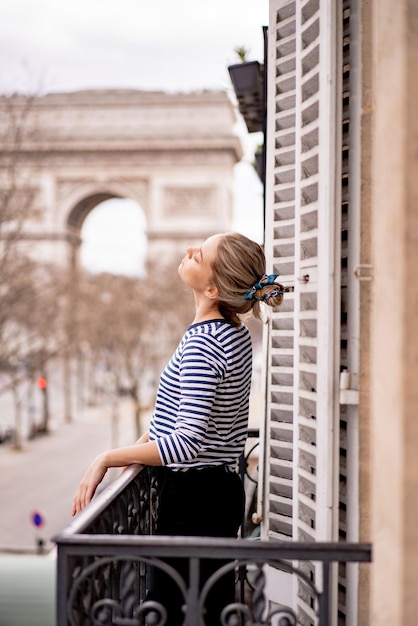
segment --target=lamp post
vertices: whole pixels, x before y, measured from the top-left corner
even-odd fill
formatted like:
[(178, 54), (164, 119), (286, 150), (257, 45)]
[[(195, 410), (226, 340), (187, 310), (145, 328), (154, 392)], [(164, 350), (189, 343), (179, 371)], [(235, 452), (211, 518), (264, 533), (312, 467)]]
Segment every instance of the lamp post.
[(41, 429), (42, 434), (48, 434), (49, 430), (49, 416), (48, 393), (48, 388), (46, 376), (38, 378), (36, 383), (39, 389), (41, 390), (43, 399), (43, 417)]

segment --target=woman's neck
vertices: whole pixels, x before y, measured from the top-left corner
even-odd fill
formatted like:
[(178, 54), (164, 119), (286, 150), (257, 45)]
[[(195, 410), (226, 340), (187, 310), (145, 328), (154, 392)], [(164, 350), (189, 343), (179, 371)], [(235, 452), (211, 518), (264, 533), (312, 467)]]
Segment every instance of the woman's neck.
[(213, 319), (218, 319), (223, 318), (219, 310), (217, 304), (205, 300), (199, 304), (196, 303), (196, 310), (194, 319), (193, 324)]
[(220, 320), (224, 319), (222, 315), (219, 312), (218, 314), (214, 314), (201, 317), (195, 317), (192, 323), (193, 324), (195, 324), (207, 321), (216, 320)]

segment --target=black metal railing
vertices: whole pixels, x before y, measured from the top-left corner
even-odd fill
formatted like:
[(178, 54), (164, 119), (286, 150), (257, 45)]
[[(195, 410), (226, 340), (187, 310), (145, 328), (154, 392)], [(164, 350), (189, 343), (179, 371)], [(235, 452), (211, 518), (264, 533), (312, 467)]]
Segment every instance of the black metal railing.
[[(176, 584), (183, 598), (184, 618), (182, 626), (209, 626), (205, 621), (205, 603), (211, 589), (226, 572), (234, 570), (238, 582), (236, 601), (224, 608), (221, 620), (222, 626), (261, 626), (273, 623), (283, 626), (297, 626), (297, 616), (291, 608), (283, 606), (270, 606), (264, 595), (266, 570), (265, 565), (271, 565), (300, 578), (310, 592), (318, 626), (330, 626), (330, 567), (333, 562), (370, 562), (371, 549), (369, 544), (275, 542), (258, 540), (215, 538), (153, 536), (156, 517), (156, 485), (152, 469), (134, 466), (129, 468), (100, 494), (93, 501), (56, 539), (58, 558), (57, 587), (57, 626), (93, 626), (97, 625), (120, 626), (163, 626), (166, 622), (166, 606), (147, 599), (148, 579), (151, 568), (159, 568), (165, 571)], [(199, 580), (200, 563), (204, 559), (218, 559), (223, 563), (201, 587)], [(321, 562), (322, 580), (312, 582), (298, 562)], [(167, 559), (180, 557), (188, 560), (189, 574), (186, 582), (168, 563)], [(251, 585), (248, 593), (243, 593), (241, 572), (251, 572)]]
[(243, 453), (239, 458), (238, 471), (245, 488), (246, 498), (246, 504), (243, 522), (240, 531), (240, 538), (248, 537), (254, 533), (254, 527), (258, 525), (253, 520), (253, 514), (256, 510), (257, 502), (258, 478), (258, 457), (257, 450), (260, 444), (260, 434), (259, 429), (248, 429), (246, 448)]

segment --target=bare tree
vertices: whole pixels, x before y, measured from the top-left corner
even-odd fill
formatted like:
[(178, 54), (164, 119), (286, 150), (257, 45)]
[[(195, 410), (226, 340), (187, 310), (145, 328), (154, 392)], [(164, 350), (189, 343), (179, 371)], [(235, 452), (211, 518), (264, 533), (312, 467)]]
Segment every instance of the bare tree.
[(0, 96), (0, 263), (0, 278), (7, 278), (14, 274), (16, 259), (21, 263), (22, 257), (22, 248), (17, 243), (21, 240), (23, 228), (28, 219), (33, 217), (35, 211), (33, 190), (30, 179), (26, 173), (23, 165), (24, 157), (23, 144), (35, 134), (35, 128), (30, 116), (33, 106), (35, 95), (25, 95), (14, 94)]
[[(32, 114), (35, 95), (12, 94), (0, 96), (0, 375), (0, 390), (12, 391), (15, 402), (15, 446), (21, 447), (21, 425), (22, 383), (44, 374), (48, 361), (57, 350), (62, 338), (58, 337), (58, 316), (56, 308), (59, 300), (56, 291), (58, 284), (52, 268), (41, 267), (26, 253), (28, 249), (25, 239), (25, 228), (37, 215), (37, 200), (34, 190), (33, 173), (26, 165), (25, 145), (36, 138), (36, 126)], [(47, 401), (47, 393), (45, 389), (42, 431), (48, 432), (49, 415)]]
[(141, 279), (105, 274), (94, 276), (86, 276), (80, 287), (79, 318), (78, 322), (79, 328), (78, 335), (84, 346), (89, 346), (89, 351), (96, 363), (100, 362), (106, 373), (105, 385), (111, 386), (113, 394), (124, 393), (132, 399), (134, 408), (134, 419), (136, 434), (140, 436), (141, 413), (145, 406), (154, 399), (156, 388), (156, 371), (161, 368), (162, 361), (168, 359), (172, 350), (178, 341), (185, 324), (189, 323), (191, 318), (191, 300), (179, 281), (177, 283), (167, 276), (161, 276), (156, 283), (155, 278), (156, 273), (149, 271), (146, 278)]
[[(15, 408), (14, 430), (15, 447), (21, 448), (21, 406), (23, 395), (23, 387), (26, 382), (33, 385), (36, 379), (48, 379), (47, 371), (49, 362), (61, 352), (64, 340), (63, 325), (65, 300), (64, 295), (65, 286), (62, 282), (56, 269), (51, 266), (42, 266), (33, 262), (25, 261), (22, 270), (16, 273), (7, 300), (7, 314), (2, 321), (3, 347), (3, 358), (1, 370), (3, 375), (0, 393), (8, 390), (13, 393)], [(45, 434), (49, 433), (49, 412), (47, 387), (43, 387), (43, 414), (42, 421), (36, 428), (37, 432)]]

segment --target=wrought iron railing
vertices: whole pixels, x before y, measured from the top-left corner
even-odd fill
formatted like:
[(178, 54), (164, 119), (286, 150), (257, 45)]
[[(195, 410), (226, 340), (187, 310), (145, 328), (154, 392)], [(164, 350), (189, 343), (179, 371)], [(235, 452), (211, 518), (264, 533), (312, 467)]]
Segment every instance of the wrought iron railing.
[[(290, 607), (270, 606), (264, 595), (267, 564), (298, 576), (310, 591), (318, 626), (330, 626), (330, 567), (333, 562), (370, 562), (371, 550), (369, 544), (273, 542), (246, 539), (153, 536), (156, 516), (156, 486), (152, 469), (135, 466), (129, 468), (100, 494), (93, 501), (68, 527), (55, 538), (58, 555), (57, 589), (57, 626), (93, 626), (97, 625), (120, 626), (165, 626), (166, 622), (166, 607), (147, 598), (148, 579), (151, 568), (162, 568), (175, 582), (183, 598), (184, 621), (180, 626), (213, 626), (205, 621), (205, 602), (212, 587), (228, 571), (234, 570), (238, 582), (236, 601), (224, 608), (221, 618), (221, 626), (262, 626), (274, 623), (283, 626), (296, 626), (298, 617)], [(201, 586), (199, 582), (200, 563), (204, 559), (218, 559), (224, 564)], [(322, 563), (322, 580), (312, 582), (298, 565), (302, 561), (317, 561)], [(189, 574), (186, 582), (165, 560), (178, 557), (188, 560)], [(249, 570), (251, 574), (251, 585), (248, 593), (243, 592), (242, 582)]]

